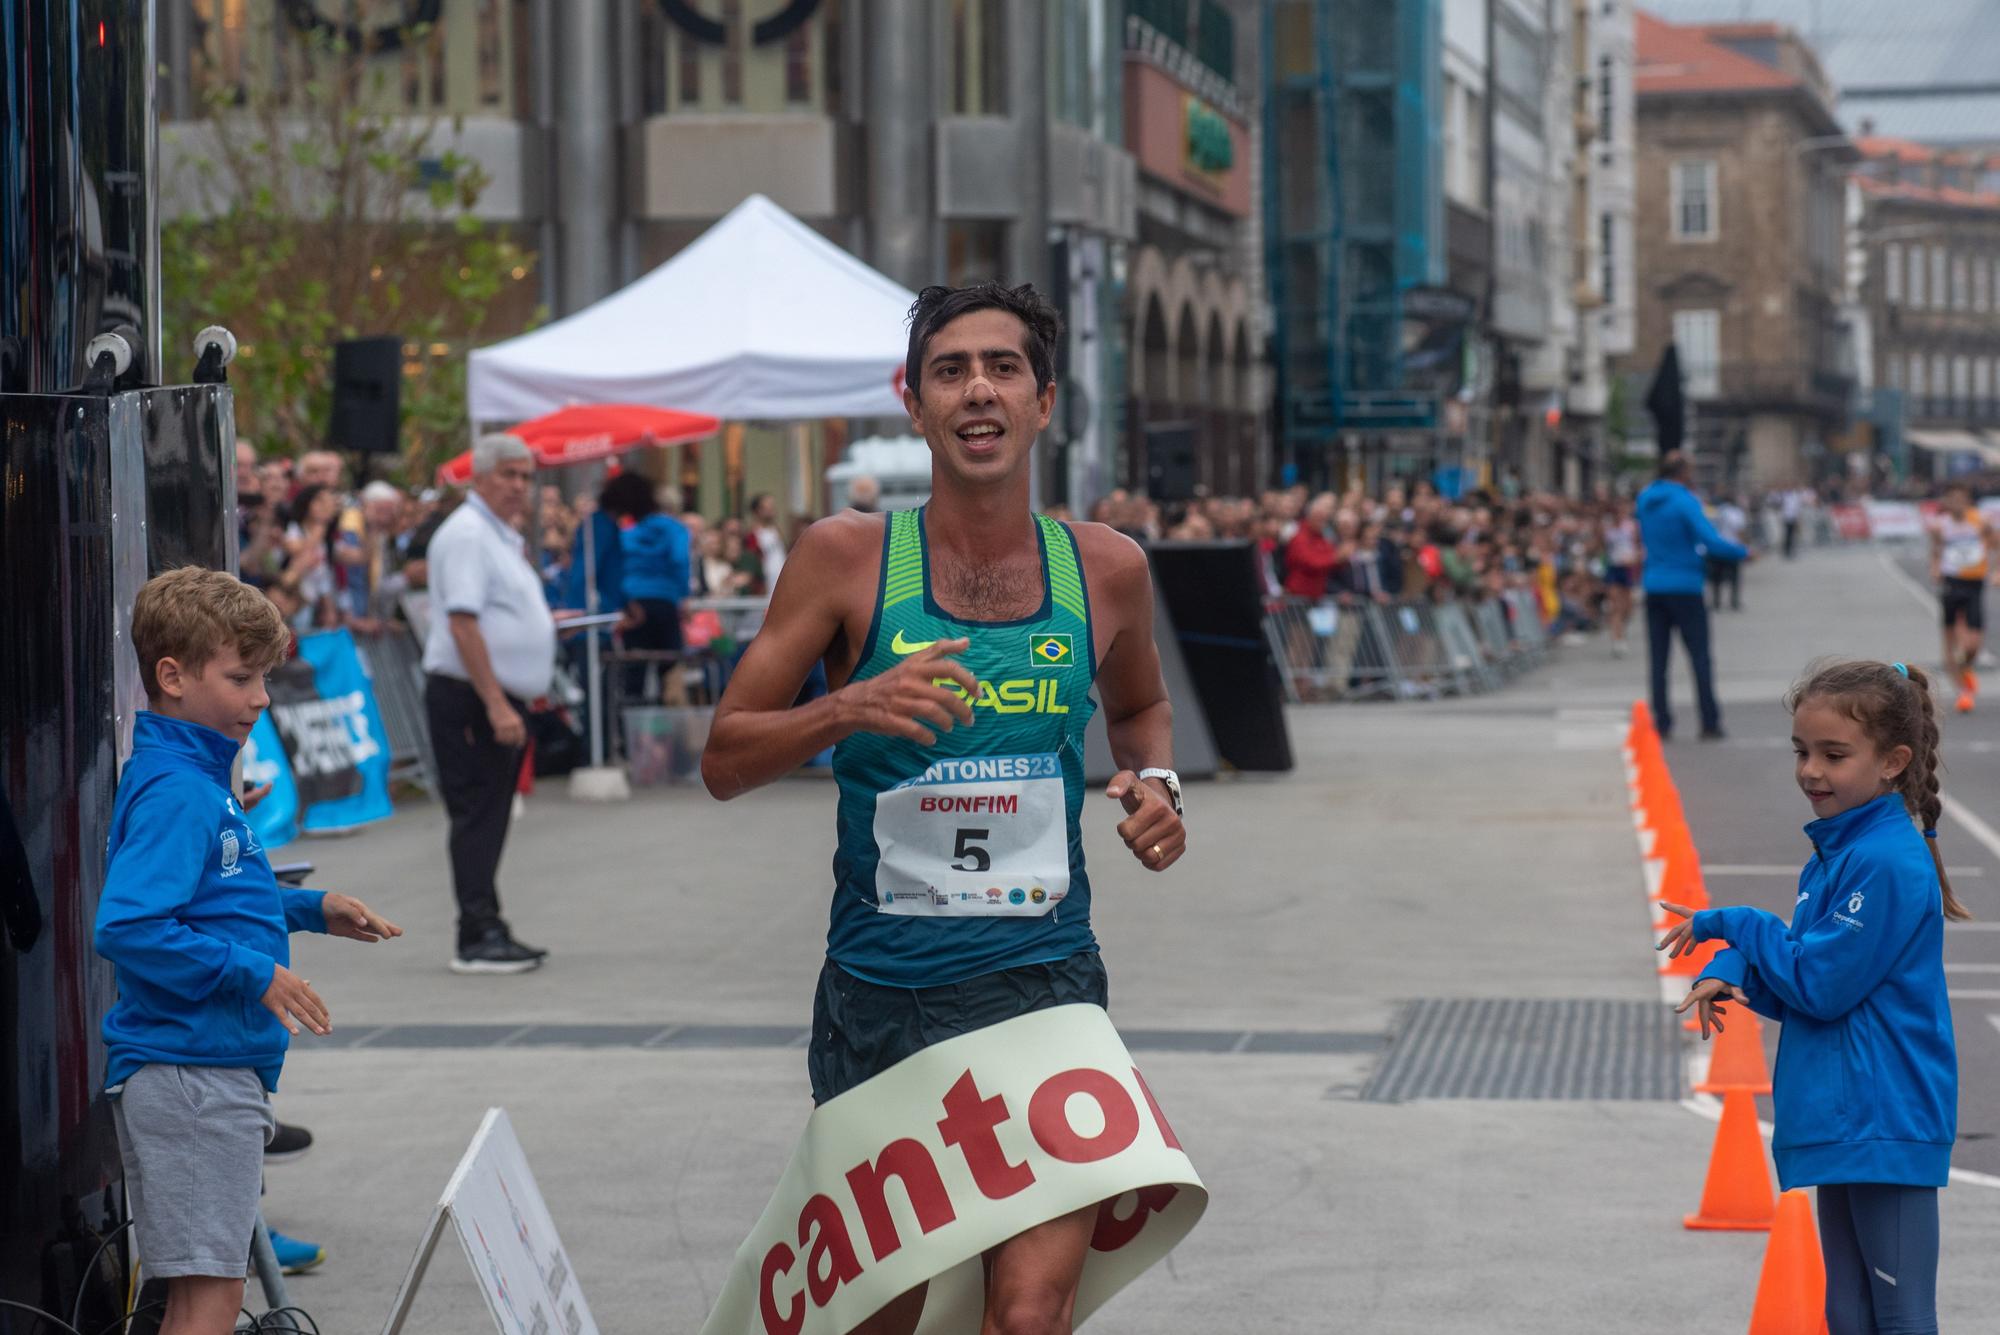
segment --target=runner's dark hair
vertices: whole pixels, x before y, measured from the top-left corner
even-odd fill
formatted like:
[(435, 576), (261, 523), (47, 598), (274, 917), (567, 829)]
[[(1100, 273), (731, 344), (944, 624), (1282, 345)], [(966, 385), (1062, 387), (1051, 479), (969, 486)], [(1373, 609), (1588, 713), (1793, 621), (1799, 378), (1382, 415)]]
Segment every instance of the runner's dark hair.
[(1897, 778), (1895, 786), (1911, 814), (1920, 822), (1936, 866), (1945, 917), (1962, 921), (1972, 916), (1952, 892), (1935, 833), (1942, 811), (1939, 774), (1943, 769), (1933, 696), (1927, 674), (1919, 667), (1858, 660), (1819, 662), (1809, 667), (1808, 676), (1788, 693), (1785, 703), (1791, 713), (1807, 702), (1826, 704), (1858, 723), (1880, 754), (1907, 745), (1912, 758)]
[(910, 333), (905, 370), (906, 383), (913, 393), (920, 392), (922, 365), (929, 341), (935, 333), (956, 318), (980, 310), (997, 309), (1019, 317), (1027, 332), (1026, 351), (1038, 393), (1054, 381), (1054, 353), (1062, 332), (1062, 319), (1053, 304), (1029, 283), (1011, 287), (992, 279), (954, 288), (934, 284), (921, 289), (909, 312)]

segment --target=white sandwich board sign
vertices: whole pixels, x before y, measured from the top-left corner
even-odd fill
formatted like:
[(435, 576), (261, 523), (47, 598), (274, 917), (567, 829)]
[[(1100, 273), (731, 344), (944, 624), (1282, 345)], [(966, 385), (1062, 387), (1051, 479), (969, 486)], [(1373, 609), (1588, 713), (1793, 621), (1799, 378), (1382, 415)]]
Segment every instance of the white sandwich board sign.
[(399, 1335), (414, 1303), (415, 1295), (448, 1221), (458, 1237), (500, 1335), (598, 1335), (598, 1329), (504, 1108), (489, 1108), (477, 1132), (443, 1191), (396, 1298), (383, 1335)]

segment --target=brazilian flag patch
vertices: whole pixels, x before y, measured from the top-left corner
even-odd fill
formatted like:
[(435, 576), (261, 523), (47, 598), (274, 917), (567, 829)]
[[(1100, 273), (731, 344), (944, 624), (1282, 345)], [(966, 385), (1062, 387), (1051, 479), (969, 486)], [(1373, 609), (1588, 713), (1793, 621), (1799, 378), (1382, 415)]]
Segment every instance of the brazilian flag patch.
[(1071, 638), (1069, 633), (1040, 633), (1031, 637), (1030, 643), (1032, 664), (1038, 667), (1065, 667), (1073, 664)]

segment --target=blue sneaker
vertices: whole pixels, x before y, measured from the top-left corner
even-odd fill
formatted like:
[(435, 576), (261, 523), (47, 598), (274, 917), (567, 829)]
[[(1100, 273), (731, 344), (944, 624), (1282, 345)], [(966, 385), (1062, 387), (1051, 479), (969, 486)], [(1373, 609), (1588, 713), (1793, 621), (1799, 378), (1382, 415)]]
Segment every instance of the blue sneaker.
[(274, 1229), (268, 1229), (269, 1238), (282, 1273), (289, 1275), (302, 1273), (316, 1267), (326, 1259), (325, 1249), (319, 1245), (287, 1236)]

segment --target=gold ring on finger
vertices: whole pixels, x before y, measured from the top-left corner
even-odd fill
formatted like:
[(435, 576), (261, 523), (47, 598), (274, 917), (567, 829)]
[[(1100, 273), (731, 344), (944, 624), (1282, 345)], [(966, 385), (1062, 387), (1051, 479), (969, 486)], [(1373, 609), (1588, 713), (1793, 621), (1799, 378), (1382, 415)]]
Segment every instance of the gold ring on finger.
[(1163, 857), (1161, 846), (1157, 843), (1151, 847), (1150, 851), (1152, 859), (1157, 862)]

